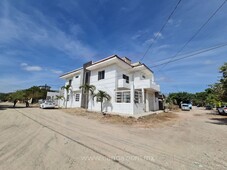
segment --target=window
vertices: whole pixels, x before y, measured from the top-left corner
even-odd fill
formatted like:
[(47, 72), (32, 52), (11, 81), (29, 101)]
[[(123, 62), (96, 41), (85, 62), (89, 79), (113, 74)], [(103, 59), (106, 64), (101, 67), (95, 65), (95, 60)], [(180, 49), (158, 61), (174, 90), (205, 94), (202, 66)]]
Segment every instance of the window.
[(74, 78), (79, 78), (79, 75), (78, 75)]
[(118, 103), (130, 103), (130, 91), (118, 91), (117, 93), (116, 91), (116, 96), (115, 96), (117, 104)]
[(99, 71), (98, 74), (98, 80), (104, 79), (105, 77), (105, 70), (101, 71)]
[(69, 95), (67, 95), (67, 101), (69, 101)]
[(134, 102), (137, 103), (142, 103), (142, 91), (138, 90), (135, 90), (134, 95)]
[(124, 73), (123, 75), (123, 79), (127, 80), (126, 81), (126, 83), (129, 83), (129, 76), (126, 76)]
[(144, 75), (142, 75), (142, 78), (145, 79), (147, 77)]
[(75, 97), (75, 101), (79, 101), (80, 97), (80, 94), (76, 94)]
[(71, 78), (69, 81), (69, 85), (71, 86), (72, 82)]

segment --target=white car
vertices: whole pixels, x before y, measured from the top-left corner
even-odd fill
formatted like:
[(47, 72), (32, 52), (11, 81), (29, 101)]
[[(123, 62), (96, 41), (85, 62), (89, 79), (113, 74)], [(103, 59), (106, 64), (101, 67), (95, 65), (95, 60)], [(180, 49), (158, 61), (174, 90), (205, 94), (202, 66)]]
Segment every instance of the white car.
[(44, 102), (40, 104), (40, 108), (44, 109), (45, 108), (55, 108), (55, 103), (51, 101), (44, 101)]
[(181, 103), (181, 109), (185, 111), (190, 111), (191, 108), (189, 104), (187, 104), (183, 103), (182, 105)]
[(227, 106), (222, 106), (218, 108), (217, 109), (220, 115), (221, 114), (227, 114)]

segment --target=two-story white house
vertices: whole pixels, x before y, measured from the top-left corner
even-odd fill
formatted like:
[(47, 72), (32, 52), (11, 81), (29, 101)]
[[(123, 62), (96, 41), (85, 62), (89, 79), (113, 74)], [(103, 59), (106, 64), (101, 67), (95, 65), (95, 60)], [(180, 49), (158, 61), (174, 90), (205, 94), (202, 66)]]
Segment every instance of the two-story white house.
[(155, 83), (154, 78), (154, 74), (146, 65), (139, 62), (135, 63), (131, 63), (131, 60), (125, 57), (121, 58), (116, 55), (113, 55), (102, 60), (95, 62), (90, 62), (83, 65), (83, 67), (64, 74), (59, 77), (66, 80), (65, 85), (71, 84), (71, 87), (68, 94), (64, 91), (64, 95), (67, 100), (67, 107), (81, 107), (86, 108), (90, 111), (100, 111), (100, 103), (98, 102), (90, 96), (87, 98), (79, 87), (84, 84), (88, 84), (96, 86), (96, 90), (101, 90), (107, 92), (111, 96), (111, 100), (103, 102), (103, 111), (108, 112), (122, 114), (130, 114), (132, 115), (147, 112), (159, 110), (159, 104), (158, 95), (160, 91), (160, 86)]

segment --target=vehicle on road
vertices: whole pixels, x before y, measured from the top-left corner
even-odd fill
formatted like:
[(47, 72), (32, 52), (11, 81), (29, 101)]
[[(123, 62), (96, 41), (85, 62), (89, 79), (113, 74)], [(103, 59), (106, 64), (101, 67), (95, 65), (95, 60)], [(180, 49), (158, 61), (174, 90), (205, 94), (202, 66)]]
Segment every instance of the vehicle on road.
[(44, 102), (40, 104), (40, 108), (44, 109), (47, 108), (55, 108), (55, 103), (51, 101), (44, 101)]
[(217, 108), (219, 114), (227, 114), (227, 106), (222, 106), (220, 107)]
[(205, 109), (208, 110), (212, 110), (213, 108), (214, 107), (210, 105), (206, 105)]
[(182, 103), (181, 105), (181, 109), (184, 111), (190, 111), (191, 107), (190, 108), (190, 104)]

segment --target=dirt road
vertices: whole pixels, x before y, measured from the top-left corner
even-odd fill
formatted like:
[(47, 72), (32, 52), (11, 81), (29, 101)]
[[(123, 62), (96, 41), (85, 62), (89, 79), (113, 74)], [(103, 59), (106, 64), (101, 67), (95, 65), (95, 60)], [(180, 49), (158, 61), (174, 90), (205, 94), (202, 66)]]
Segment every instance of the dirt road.
[(36, 169), (49, 169), (53, 170), (72, 169), (166, 169), (170, 170), (197, 169), (203, 169), (207, 170), (212, 169), (218, 170), (227, 169), (227, 117), (214, 115), (209, 111), (198, 109), (188, 112), (179, 112), (179, 118), (173, 122), (165, 125), (146, 129), (129, 126), (124, 126), (105, 123), (101, 123), (96, 120), (92, 120), (82, 117), (69, 115), (57, 109), (53, 110), (45, 110), (37, 108), (11, 108), (3, 109), (0, 109), (0, 169), (9, 170), (27, 169), (31, 170)]

